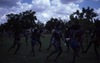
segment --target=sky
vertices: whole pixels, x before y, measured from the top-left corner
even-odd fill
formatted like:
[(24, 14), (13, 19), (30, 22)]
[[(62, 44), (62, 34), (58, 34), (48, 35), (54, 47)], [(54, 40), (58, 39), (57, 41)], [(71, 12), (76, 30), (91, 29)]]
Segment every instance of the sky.
[(34, 14), (38, 17), (36, 18), (43, 23), (45, 23), (52, 17), (56, 18), (60, 18), (67, 21), (69, 20), (69, 15), (76, 11), (77, 10), (81, 10), (83, 6), (84, 7), (87, 8), (89, 6), (90, 8), (94, 8), (94, 10), (97, 14), (98, 12), (98, 17), (96, 18), (100, 19), (100, 0), (0, 0), (0, 23), (4, 23), (7, 22), (6, 15), (10, 13), (16, 13), (14, 14), (19, 13), (27, 10), (31, 10), (36, 11), (36, 14)]

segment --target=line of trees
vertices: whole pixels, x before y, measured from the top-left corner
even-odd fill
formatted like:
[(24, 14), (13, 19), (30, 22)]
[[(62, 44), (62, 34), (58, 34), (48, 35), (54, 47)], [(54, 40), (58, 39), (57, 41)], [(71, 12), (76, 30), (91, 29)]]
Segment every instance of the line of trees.
[(49, 31), (51, 31), (54, 27), (54, 26), (58, 24), (62, 26), (61, 27), (62, 29), (67, 26), (71, 26), (76, 23), (80, 24), (83, 29), (86, 30), (92, 28), (94, 28), (94, 21), (98, 22), (96, 21), (100, 22), (100, 20), (96, 19), (93, 19), (98, 16), (98, 14), (94, 12), (94, 9), (89, 7), (87, 8), (85, 8), (83, 7), (81, 12), (78, 10), (70, 15), (70, 20), (66, 22), (65, 22), (61, 19), (56, 18), (52, 18), (48, 21), (47, 21), (45, 25), (43, 23), (39, 23), (39, 24), (34, 21), (37, 20), (37, 17), (35, 16), (36, 12), (31, 10), (29, 10), (24, 12), (18, 13), (20, 14), (15, 14), (11, 13), (6, 15), (7, 19), (7, 22), (3, 24), (0, 25), (0, 30), (4, 30), (2, 29), (9, 30), (14, 30), (12, 31), (17, 30), (22, 31), (23, 29), (27, 29), (36, 27), (40, 28), (44, 28)]

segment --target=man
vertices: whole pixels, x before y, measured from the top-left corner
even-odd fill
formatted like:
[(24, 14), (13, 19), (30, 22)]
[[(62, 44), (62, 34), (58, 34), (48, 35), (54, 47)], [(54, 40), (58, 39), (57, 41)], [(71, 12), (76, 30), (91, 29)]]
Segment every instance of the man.
[(17, 31), (15, 31), (14, 36), (14, 42), (12, 46), (10, 47), (8, 51), (10, 51), (13, 47), (14, 49), (17, 44), (17, 48), (14, 53), (14, 54), (18, 54), (17, 53), (20, 47), (20, 33)]
[(57, 31), (53, 30), (53, 33), (51, 38), (52, 44), (55, 48), (55, 50), (47, 56), (46, 60), (48, 60), (49, 57), (56, 53), (58, 53), (55, 59), (56, 62), (59, 56), (60, 56), (62, 52), (61, 42), (60, 38), (61, 40), (59, 33), (58, 35)]

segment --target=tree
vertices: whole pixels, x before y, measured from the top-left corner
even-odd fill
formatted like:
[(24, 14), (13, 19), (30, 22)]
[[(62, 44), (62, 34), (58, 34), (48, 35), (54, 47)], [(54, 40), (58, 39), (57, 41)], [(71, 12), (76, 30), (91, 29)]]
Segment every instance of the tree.
[(80, 11), (78, 10), (72, 14), (70, 16), (70, 22), (73, 23), (78, 22), (81, 26), (82, 28), (86, 30), (87, 29), (92, 28), (90, 27), (94, 27), (93, 21), (95, 16), (96, 18), (97, 14), (97, 13), (94, 12), (94, 9), (89, 7), (86, 9), (83, 7), (82, 10), (82, 12), (78, 12)]
[(28, 11), (27, 11), (20, 13), (21, 18), (22, 17), (20, 21), (20, 22), (23, 26), (23, 28), (27, 28), (26, 29), (31, 27), (35, 27), (35, 23), (36, 25), (35, 20), (37, 20), (36, 16), (35, 15), (36, 12), (31, 10), (30, 10)]
[(36, 24), (36, 27), (39, 29), (43, 29), (44, 27), (44, 23), (42, 23), (42, 22), (38, 20)]
[(18, 30), (21, 31), (24, 29), (26, 29), (30, 28), (35, 27), (35, 20), (37, 19), (35, 15), (36, 12), (31, 10), (23, 12), (22, 13), (16, 14), (11, 13), (6, 15), (7, 17), (7, 25), (8, 27), (7, 28), (14, 31)]
[(60, 19), (55, 18), (51, 18), (49, 21), (47, 21), (45, 26), (46, 30), (51, 31), (52, 31), (52, 28), (53, 30), (56, 25), (61, 25), (61, 28), (63, 28), (64, 24), (62, 20)]

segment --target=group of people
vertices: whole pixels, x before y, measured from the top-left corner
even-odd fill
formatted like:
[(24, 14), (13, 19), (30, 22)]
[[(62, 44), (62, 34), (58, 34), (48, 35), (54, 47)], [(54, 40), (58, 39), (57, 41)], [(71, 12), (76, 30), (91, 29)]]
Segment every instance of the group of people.
[[(82, 42), (82, 38), (83, 32), (80, 27), (81, 26), (77, 24), (76, 26), (76, 24), (71, 27), (66, 27), (63, 32), (60, 26), (61, 25), (56, 25), (52, 32), (52, 35), (49, 47), (46, 49), (49, 50), (52, 45), (56, 48), (55, 49), (52, 53), (48, 55), (46, 60), (48, 60), (48, 58), (52, 55), (56, 53), (58, 53), (58, 54), (55, 59), (56, 62), (58, 58), (60, 56), (62, 52), (62, 48), (61, 43), (63, 41), (67, 47), (67, 53), (70, 49), (70, 47), (73, 49), (74, 53), (72, 62), (74, 63), (77, 55), (79, 57), (78, 53), (80, 49), (81, 46), (82, 52), (84, 52), (83, 49)], [(61, 33), (64, 32), (63, 34)]]
[[(31, 41), (32, 48), (33, 56), (35, 56), (34, 49), (35, 45), (38, 44), (39, 46), (39, 51), (41, 51), (41, 48), (42, 44), (40, 39), (40, 35), (41, 37), (42, 35), (43, 30), (39, 30), (36, 28), (35, 27), (33, 31), (31, 28), (31, 35), (30, 33), (30, 32), (26, 30), (27, 31), (24, 31), (23, 35), (25, 38), (26, 45), (28, 46), (28, 39), (30, 34), (31, 36), (30, 35)], [(13, 45), (7, 50), (9, 51), (17, 45), (17, 48), (15, 52), (13, 53), (16, 54), (17, 54), (18, 49), (19, 51), (20, 46), (21, 42), (20, 44), (21, 37), (21, 33), (19, 31), (15, 31), (14, 34), (14, 41)], [(44, 36), (43, 35), (43, 37), (44, 37)]]
[[(80, 49), (82, 53), (86, 53), (90, 48), (92, 43), (93, 44), (94, 44), (93, 48), (94, 47), (95, 54), (96, 52), (97, 59), (99, 59), (98, 50), (98, 48), (100, 44), (100, 34), (99, 32), (100, 30), (96, 28), (91, 31), (93, 32), (90, 32), (91, 39), (90, 40), (88, 45), (86, 49), (83, 48), (83, 43), (84, 37), (85, 33), (84, 35), (84, 30), (82, 30), (79, 24), (76, 24), (70, 27), (68, 27), (68, 26), (63, 29), (65, 30), (62, 30), (61, 25), (56, 25), (52, 31), (52, 35), (50, 41), (50, 43), (47, 49), (48, 50), (52, 47), (50, 46), (54, 46), (55, 50), (49, 54), (46, 58), (46, 62), (49, 58), (49, 57), (56, 53), (58, 53), (55, 59), (53, 60), (57, 61), (57, 60), (61, 54), (62, 53), (62, 49), (61, 42), (64, 42), (67, 47), (66, 49), (68, 53), (69, 52), (71, 47), (74, 52), (73, 58), (72, 62), (75, 63), (76, 56), (77, 57), (79, 57), (78, 51), (79, 53)], [(42, 35), (43, 31), (43, 30), (40, 29), (40, 30), (36, 28), (33, 29), (35, 30), (31, 30), (31, 34), (30, 34), (32, 50), (31, 50), (33, 54), (34, 57), (35, 55), (34, 47), (38, 44), (39, 46), (39, 51), (41, 51), (42, 43), (40, 39), (41, 35), (42, 37), (46, 37)], [(20, 45), (20, 41), (21, 35), (20, 37), (20, 32), (16, 31), (15, 33), (14, 31), (14, 44), (10, 47), (8, 51), (9, 51), (17, 45), (17, 49), (15, 50), (14, 54), (17, 54), (18, 49), (19, 51)], [(25, 41), (27, 45), (28, 45), (27, 41), (29, 37), (28, 36), (28, 32), (27, 30), (24, 34), (25, 38)]]

